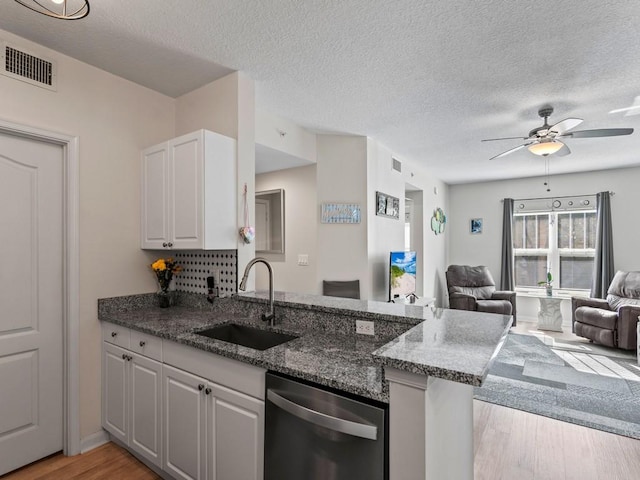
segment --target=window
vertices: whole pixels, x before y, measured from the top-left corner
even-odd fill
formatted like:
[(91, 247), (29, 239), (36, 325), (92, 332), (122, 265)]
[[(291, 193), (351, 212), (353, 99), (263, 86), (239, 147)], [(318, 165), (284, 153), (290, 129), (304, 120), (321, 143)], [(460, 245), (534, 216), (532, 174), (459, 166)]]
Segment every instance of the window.
[(546, 271), (551, 271), (554, 281), (554, 287), (562, 289), (590, 289), (595, 249), (596, 227), (596, 211), (572, 211), (518, 214), (514, 215), (514, 230), (513, 234), (514, 250), (515, 287), (538, 287), (538, 282), (546, 280)]

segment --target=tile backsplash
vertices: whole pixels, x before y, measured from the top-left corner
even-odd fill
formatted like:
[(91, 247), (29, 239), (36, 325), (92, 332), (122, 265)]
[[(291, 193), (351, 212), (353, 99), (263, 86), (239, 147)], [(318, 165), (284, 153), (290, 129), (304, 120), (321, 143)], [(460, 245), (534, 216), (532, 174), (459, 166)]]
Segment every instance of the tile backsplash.
[(220, 295), (227, 296), (237, 292), (237, 250), (222, 250), (218, 251), (191, 251), (175, 252), (174, 257), (184, 270), (178, 275), (174, 277), (175, 281), (176, 290), (186, 292), (207, 294), (207, 285), (206, 278), (209, 276), (215, 276), (215, 271), (220, 270)]

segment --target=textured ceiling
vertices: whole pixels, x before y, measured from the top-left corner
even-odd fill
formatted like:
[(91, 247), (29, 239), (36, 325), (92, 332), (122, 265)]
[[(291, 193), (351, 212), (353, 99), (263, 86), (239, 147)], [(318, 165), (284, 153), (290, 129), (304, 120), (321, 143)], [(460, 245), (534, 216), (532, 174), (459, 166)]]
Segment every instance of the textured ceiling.
[[(0, 6), (0, 28), (9, 31), (174, 97), (236, 70), (242, 70), (255, 80), (259, 107), (313, 130), (366, 135), (380, 141), (402, 158), (424, 165), (437, 177), (449, 183), (543, 175), (544, 160), (524, 150), (490, 162), (489, 158), (520, 143), (516, 140), (481, 143), (482, 138), (522, 136), (542, 123), (536, 114), (539, 107), (548, 103), (556, 107), (550, 123), (572, 116), (586, 120), (578, 129), (629, 127), (640, 129), (640, 115), (610, 114), (610, 110), (631, 106), (640, 92), (640, 64), (637, 47), (640, 43), (640, 2), (634, 1), (572, 0), (540, 0), (533, 2), (496, 1), (288, 0), (261, 1), (249, 0), (93, 0), (90, 16), (83, 20), (65, 23), (38, 15), (11, 1), (3, 0)], [(550, 159), (551, 174), (639, 165), (640, 130), (627, 137), (566, 140), (573, 154)]]

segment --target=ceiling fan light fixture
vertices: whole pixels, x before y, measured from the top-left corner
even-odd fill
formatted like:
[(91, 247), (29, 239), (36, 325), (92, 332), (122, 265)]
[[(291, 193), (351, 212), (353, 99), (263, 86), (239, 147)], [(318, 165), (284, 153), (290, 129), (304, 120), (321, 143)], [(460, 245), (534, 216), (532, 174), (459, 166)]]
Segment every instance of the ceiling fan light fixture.
[(89, 0), (14, 0), (18, 3), (36, 12), (53, 18), (65, 20), (76, 20), (86, 17), (90, 11)]
[(547, 156), (556, 152), (561, 149), (565, 145), (561, 142), (556, 140), (549, 140), (535, 143), (528, 146), (528, 150), (532, 153), (541, 156)]

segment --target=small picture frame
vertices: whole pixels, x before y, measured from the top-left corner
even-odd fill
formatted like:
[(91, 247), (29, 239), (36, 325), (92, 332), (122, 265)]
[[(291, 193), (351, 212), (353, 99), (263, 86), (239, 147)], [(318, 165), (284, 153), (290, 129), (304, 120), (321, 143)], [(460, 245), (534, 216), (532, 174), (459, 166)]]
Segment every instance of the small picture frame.
[(361, 210), (359, 204), (326, 203), (323, 203), (321, 209), (321, 223), (336, 224), (356, 224), (361, 222)]
[(483, 219), (481, 218), (472, 218), (470, 221), (470, 233), (473, 234), (482, 234), (483, 230)]
[(376, 192), (376, 215), (390, 218), (399, 219), (400, 205), (399, 198), (388, 195), (381, 192)]

